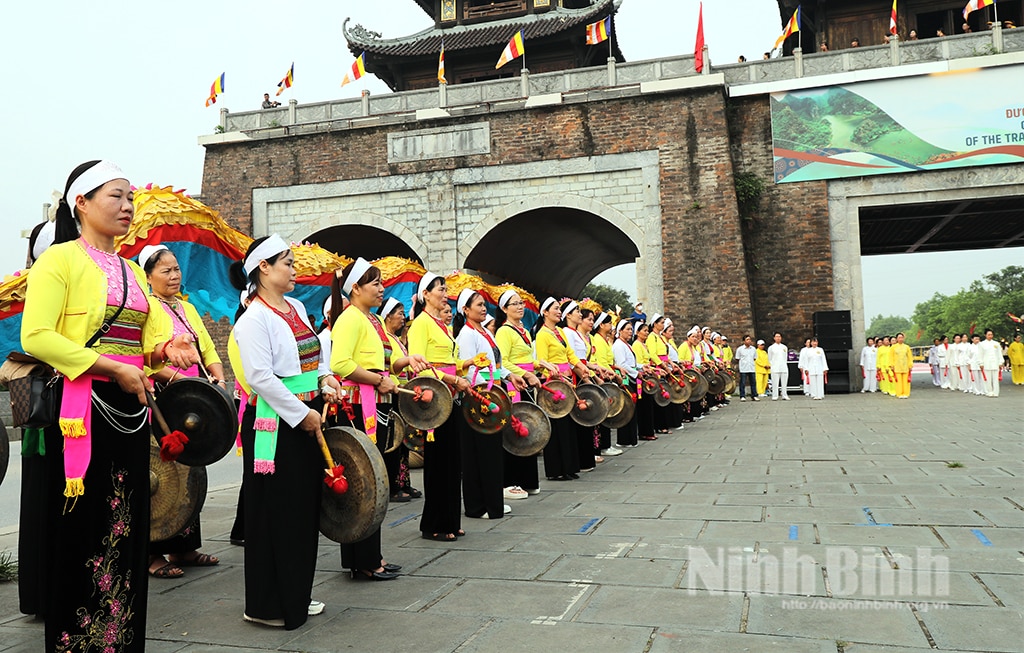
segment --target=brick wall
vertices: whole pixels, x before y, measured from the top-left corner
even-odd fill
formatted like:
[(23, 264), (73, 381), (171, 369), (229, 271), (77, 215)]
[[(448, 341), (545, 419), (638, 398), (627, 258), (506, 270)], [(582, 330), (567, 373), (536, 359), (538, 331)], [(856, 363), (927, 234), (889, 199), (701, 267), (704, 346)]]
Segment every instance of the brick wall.
[[(490, 124), (491, 150), (488, 154), (392, 164), (387, 164), (387, 133), (425, 127), (418, 123), (256, 141), (249, 143), (207, 145), (202, 196), (238, 229), (251, 232), (252, 189), (531, 162), (551, 162), (553, 172), (561, 159), (655, 150), (659, 152), (662, 225), (664, 300), (668, 314), (682, 324), (709, 324), (732, 336), (754, 331), (761, 336), (777, 328), (791, 334), (807, 330), (813, 311), (833, 308), (825, 183), (787, 184), (776, 188), (771, 181), (772, 158), (767, 98), (728, 101), (718, 88), (559, 106), (431, 122), (431, 127), (487, 120)], [(754, 220), (741, 220), (734, 185), (734, 172), (753, 170), (765, 178), (767, 189)]]

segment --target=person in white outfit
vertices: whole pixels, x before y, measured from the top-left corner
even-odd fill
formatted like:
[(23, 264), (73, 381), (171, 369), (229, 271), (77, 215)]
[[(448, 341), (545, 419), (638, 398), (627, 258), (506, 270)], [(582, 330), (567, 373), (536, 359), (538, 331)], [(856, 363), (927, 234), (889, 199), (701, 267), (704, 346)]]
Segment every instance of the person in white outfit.
[(994, 339), (994, 332), (990, 329), (985, 329), (985, 340), (978, 345), (980, 353), (980, 361), (983, 377), (985, 392), (985, 396), (998, 398), (1000, 387), (999, 373), (1003, 362), (1001, 344)]
[(972, 391), (972, 383), (970, 379), (970, 338), (968, 334), (961, 334), (961, 340), (959, 346), (959, 355), (957, 361), (961, 372), (957, 374), (960, 381), (960, 390), (966, 394)]
[(967, 358), (970, 377), (970, 385), (968, 391), (973, 394), (980, 395), (985, 394), (984, 384), (982, 378), (980, 362), (980, 352), (977, 346), (981, 343), (981, 338), (979, 334), (973, 334), (972, 341), (967, 348)]
[(768, 347), (768, 352), (769, 363), (771, 370), (772, 392), (772, 401), (778, 400), (781, 390), (781, 395), (784, 400), (789, 400), (787, 388), (789, 375), (788, 368), (788, 347), (782, 343), (782, 337), (781, 333), (777, 332), (773, 335), (774, 343)]
[(939, 366), (938, 350), (940, 346), (940, 342), (938, 338), (933, 339), (933, 344), (929, 349), (927, 355), (927, 363), (929, 364), (934, 387), (940, 387), (942, 384), (942, 371)]
[(801, 378), (803, 396), (810, 396), (809, 380), (808, 378), (806, 364), (806, 356), (811, 344), (811, 339), (809, 338), (805, 340), (804, 345), (798, 353), (798, 370)]
[(805, 356), (805, 366), (806, 378), (808, 382), (809, 392), (812, 399), (819, 400), (824, 399), (824, 395), (825, 377), (827, 376), (828, 366), (824, 350), (818, 346), (818, 342), (817, 338), (812, 338), (806, 351)]
[(745, 392), (745, 387), (749, 386), (751, 397), (753, 401), (758, 401), (756, 390), (756, 382), (755, 378), (757, 349), (753, 345), (753, 338), (748, 335), (743, 338), (743, 344), (737, 348), (735, 357), (738, 362), (738, 369), (740, 377), (739, 382), (740, 401), (746, 401)]
[(952, 371), (950, 368), (951, 364), (951, 354), (949, 345), (948, 336), (943, 336), (936, 351), (939, 362), (940, 371), (942, 380), (941, 388), (946, 389), (950, 389), (951, 385)]
[(964, 382), (963, 371), (960, 365), (961, 349), (960, 345), (961, 337), (959, 333), (954, 334), (953, 342), (950, 346), (949, 353), (949, 369), (950, 389), (954, 391), (961, 390)]
[(876, 363), (877, 357), (877, 351), (874, 338), (870, 337), (866, 341), (866, 346), (862, 348), (860, 359), (860, 365), (862, 369), (863, 384), (862, 393), (869, 392), (873, 393), (877, 391)]

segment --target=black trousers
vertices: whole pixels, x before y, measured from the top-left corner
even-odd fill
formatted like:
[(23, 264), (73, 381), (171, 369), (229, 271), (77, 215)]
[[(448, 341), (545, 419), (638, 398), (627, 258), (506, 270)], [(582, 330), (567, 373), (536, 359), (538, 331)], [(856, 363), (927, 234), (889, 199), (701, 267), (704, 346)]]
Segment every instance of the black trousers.
[(485, 514), (491, 519), (503, 518), (503, 460), (502, 433), (483, 434), (468, 428), (461, 440), (462, 482), (462, 489), (465, 514), (470, 517), (479, 517)]
[(423, 453), (424, 463), (423, 471), (424, 499), (423, 511), (420, 522), (420, 531), (425, 534), (452, 534), (461, 529), (461, 441), (465, 423), (457, 406), (443, 425), (434, 430), (433, 438), (428, 434), (425, 440)]

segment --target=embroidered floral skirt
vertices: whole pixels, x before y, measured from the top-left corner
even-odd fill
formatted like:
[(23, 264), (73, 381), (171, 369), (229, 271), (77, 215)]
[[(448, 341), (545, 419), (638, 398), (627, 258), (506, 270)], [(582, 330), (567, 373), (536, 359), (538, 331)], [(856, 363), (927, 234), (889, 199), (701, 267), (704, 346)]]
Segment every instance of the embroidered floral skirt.
[(64, 498), (63, 440), (58, 427), (45, 430), (47, 475), (45, 505), (47, 523), (44, 548), (49, 567), (45, 603), (45, 648), (46, 652), (83, 651), (102, 653), (145, 651), (150, 513), (149, 453), (151, 436), (145, 411), (135, 396), (123, 393), (116, 383), (95, 383), (93, 389), (90, 462), (84, 480), (85, 493), (76, 500)]

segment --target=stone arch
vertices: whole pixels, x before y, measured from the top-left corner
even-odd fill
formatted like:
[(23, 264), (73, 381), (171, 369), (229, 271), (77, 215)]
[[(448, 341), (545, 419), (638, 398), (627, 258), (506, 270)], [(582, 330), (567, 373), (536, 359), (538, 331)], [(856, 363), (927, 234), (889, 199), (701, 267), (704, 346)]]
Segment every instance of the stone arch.
[[(321, 217), (304, 224), (284, 239), (299, 242), (317, 242), (324, 248), (350, 257), (360, 255), (369, 258), (378, 258), (385, 255), (395, 255), (413, 259), (421, 263), (426, 260), (427, 247), (416, 233), (403, 224), (383, 215), (366, 211), (345, 213), (344, 217)], [(347, 245), (339, 246), (336, 240), (338, 232), (347, 228), (352, 228), (358, 235), (350, 250)], [(366, 244), (371, 238), (380, 239), (376, 249)]]
[[(625, 215), (611, 207), (591, 199), (568, 194), (557, 194), (525, 199), (508, 204), (483, 219), (460, 244), (459, 257), (465, 267), (498, 279), (511, 279), (531, 289), (548, 293), (578, 295), (587, 282), (602, 271), (621, 264), (636, 261), (645, 254), (643, 230)], [(586, 257), (567, 256), (565, 246), (576, 243), (593, 254)]]

